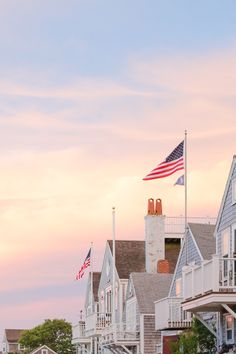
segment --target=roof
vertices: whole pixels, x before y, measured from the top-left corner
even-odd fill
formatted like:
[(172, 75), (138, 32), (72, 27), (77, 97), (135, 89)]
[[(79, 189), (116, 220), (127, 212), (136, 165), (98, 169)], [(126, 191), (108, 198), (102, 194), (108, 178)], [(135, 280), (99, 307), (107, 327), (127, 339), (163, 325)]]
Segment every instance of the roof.
[(212, 255), (216, 253), (216, 242), (214, 236), (215, 225), (205, 224), (189, 223), (189, 227), (193, 235), (199, 249), (203, 258), (203, 259), (207, 260), (212, 258)]
[(30, 354), (34, 354), (39, 353), (44, 349), (47, 349), (50, 353), (57, 354), (57, 353), (46, 345), (43, 345), (39, 347), (30, 352)]
[(15, 343), (19, 341), (21, 334), (26, 330), (24, 329), (5, 329), (6, 338), (8, 342)]
[(164, 274), (156, 273), (158, 274), (142, 273), (132, 273), (130, 277), (133, 284), (139, 308), (139, 313), (155, 313), (155, 307), (154, 302), (160, 299), (168, 296), (169, 289), (172, 281), (173, 274)]
[[(128, 279), (131, 272), (145, 272), (145, 241), (129, 240), (115, 240), (115, 256), (116, 268), (120, 279)], [(113, 247), (112, 246), (112, 239), (107, 241), (112, 252)]]
[(93, 272), (93, 289), (94, 301), (96, 301), (97, 303), (98, 299), (98, 290), (101, 274), (101, 272)]

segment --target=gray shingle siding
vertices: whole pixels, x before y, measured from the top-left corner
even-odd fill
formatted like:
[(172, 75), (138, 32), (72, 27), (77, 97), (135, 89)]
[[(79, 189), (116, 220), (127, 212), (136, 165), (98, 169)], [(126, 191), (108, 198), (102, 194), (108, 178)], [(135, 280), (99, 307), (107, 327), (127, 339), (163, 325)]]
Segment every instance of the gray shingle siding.
[[(220, 218), (216, 235), (217, 253), (220, 254), (222, 253), (221, 240), (221, 232), (232, 225), (236, 220), (236, 204), (232, 204), (232, 180), (236, 178), (236, 165), (234, 165), (231, 178), (228, 187), (228, 189), (226, 190), (224, 203), (220, 217)], [(230, 238), (230, 249), (232, 249), (232, 238)]]

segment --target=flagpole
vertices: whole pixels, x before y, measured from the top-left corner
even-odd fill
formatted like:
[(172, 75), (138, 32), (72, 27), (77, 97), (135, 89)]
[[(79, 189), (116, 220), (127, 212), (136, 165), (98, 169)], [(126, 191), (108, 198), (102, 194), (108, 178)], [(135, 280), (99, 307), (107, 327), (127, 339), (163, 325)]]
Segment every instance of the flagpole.
[(184, 150), (184, 165), (185, 169), (184, 176), (185, 194), (185, 238), (186, 256), (186, 266), (188, 262), (188, 253), (187, 236), (187, 206), (188, 208), (187, 201), (187, 165), (187, 130), (185, 130)]
[(91, 313), (93, 313), (93, 242), (91, 242), (91, 252), (90, 256), (91, 272)]
[(115, 325), (115, 207), (113, 207), (112, 210), (112, 221), (113, 239), (113, 244), (112, 248), (113, 254), (113, 288), (112, 295), (113, 293), (112, 302), (112, 324)]

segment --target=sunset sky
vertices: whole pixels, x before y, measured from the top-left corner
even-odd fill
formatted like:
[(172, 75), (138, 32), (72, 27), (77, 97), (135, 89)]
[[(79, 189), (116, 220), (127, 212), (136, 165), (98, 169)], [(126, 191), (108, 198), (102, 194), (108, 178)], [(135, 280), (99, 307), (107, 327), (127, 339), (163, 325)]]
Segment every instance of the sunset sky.
[(63, 318), (75, 324), (83, 306), (87, 276), (80, 282), (74, 281), (76, 272), (82, 264), (92, 241), (95, 255), (94, 270), (100, 270), (106, 240), (112, 237), (112, 206), (116, 206), (116, 234), (119, 239), (143, 239), (147, 198), (162, 198), (164, 213), (170, 217), (184, 214), (184, 187), (173, 186), (181, 171), (168, 178), (145, 182), (141, 179), (168, 155), (184, 137), (184, 129), (188, 130), (188, 146), (189, 216), (216, 216), (218, 211), (232, 159), (236, 151), (236, 0), (206, 0), (148, 0), (0, 0), (0, 242), (0, 336), (5, 328), (31, 328), (47, 318)]

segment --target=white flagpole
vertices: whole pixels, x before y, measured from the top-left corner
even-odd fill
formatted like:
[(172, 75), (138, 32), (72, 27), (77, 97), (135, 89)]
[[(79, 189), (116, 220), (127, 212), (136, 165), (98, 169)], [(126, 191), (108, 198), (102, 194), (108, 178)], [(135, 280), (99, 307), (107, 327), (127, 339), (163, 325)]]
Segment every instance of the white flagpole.
[(91, 272), (91, 313), (93, 313), (93, 242), (91, 242), (91, 252), (90, 256)]
[(113, 294), (112, 299), (112, 324), (115, 325), (115, 207), (113, 207), (112, 210), (112, 216), (113, 224), (112, 222), (113, 236), (113, 244), (112, 248), (113, 252), (113, 281), (112, 285), (113, 289), (112, 294)]
[(185, 170), (184, 175), (185, 195), (185, 238), (186, 256), (186, 266), (188, 263), (188, 253), (187, 236), (187, 130), (185, 130), (184, 150), (184, 166)]

